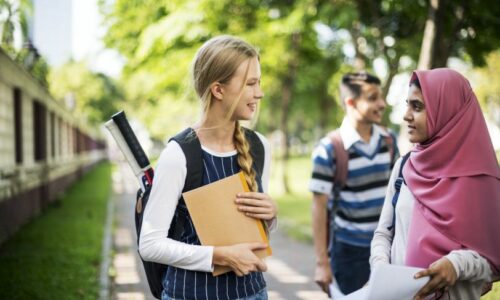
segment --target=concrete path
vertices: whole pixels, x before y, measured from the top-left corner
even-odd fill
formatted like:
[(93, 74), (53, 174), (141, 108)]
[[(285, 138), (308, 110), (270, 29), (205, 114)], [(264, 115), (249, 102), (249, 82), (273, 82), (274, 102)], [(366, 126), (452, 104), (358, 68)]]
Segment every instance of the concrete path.
[[(154, 299), (150, 293), (141, 262), (137, 254), (133, 211), (134, 207), (134, 196), (138, 185), (127, 165), (120, 165), (113, 175), (114, 191), (114, 211), (113, 246), (114, 256), (112, 262), (112, 279), (110, 295), (112, 300), (135, 300)], [(271, 245), (273, 249), (273, 256), (267, 259), (268, 269), (265, 275), (268, 286), (269, 300), (293, 300), (297, 299), (308, 300), (315, 300), (328, 299), (312, 280), (314, 269), (314, 258), (312, 246), (296, 242), (288, 238), (278, 231), (271, 235)]]

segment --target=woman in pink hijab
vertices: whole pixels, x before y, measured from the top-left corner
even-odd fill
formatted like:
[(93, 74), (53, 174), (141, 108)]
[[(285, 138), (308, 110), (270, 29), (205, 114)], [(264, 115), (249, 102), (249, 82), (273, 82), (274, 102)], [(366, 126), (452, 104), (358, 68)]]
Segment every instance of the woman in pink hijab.
[(393, 170), (380, 220), (372, 242), (370, 262), (372, 269), (379, 264), (387, 263), (424, 268), (415, 277), (431, 276), (430, 280), (417, 294), (415, 299), (422, 299), (429, 295), (442, 299), (479, 299), (486, 286), (500, 275), (500, 236), (497, 232), (500, 228), (500, 170), (480, 107), (468, 81), (460, 73), (444, 68), (427, 71), (415, 71), (412, 77), (407, 101), (408, 107), (404, 119), (408, 124), (409, 140), (415, 145), (402, 169), (399, 196), (393, 197), (397, 194), (395, 183), (399, 178), (402, 158), (397, 162)]

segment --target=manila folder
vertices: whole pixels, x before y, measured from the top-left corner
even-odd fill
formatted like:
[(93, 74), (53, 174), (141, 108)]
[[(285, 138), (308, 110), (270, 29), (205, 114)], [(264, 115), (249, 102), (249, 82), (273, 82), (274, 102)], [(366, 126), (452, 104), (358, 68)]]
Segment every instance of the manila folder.
[[(263, 225), (261, 221), (247, 216), (238, 210), (235, 201), (237, 193), (249, 191), (243, 172), (239, 173), (190, 191), (183, 193), (184, 200), (187, 206), (196, 231), (202, 245), (219, 246), (227, 246), (242, 243), (257, 242), (261, 242), (269, 244)], [(212, 274), (216, 276), (230, 271), (229, 267), (218, 266), (216, 265)], [(263, 258), (272, 254), (271, 248), (269, 247), (263, 250), (258, 250), (254, 252), (258, 257)]]

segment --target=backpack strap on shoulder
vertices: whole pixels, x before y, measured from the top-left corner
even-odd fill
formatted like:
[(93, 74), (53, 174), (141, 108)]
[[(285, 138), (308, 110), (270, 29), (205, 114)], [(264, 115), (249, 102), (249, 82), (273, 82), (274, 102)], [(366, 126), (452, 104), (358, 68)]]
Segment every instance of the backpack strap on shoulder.
[(395, 193), (392, 199), (392, 204), (394, 213), (393, 214), (393, 218), (391, 226), (387, 227), (387, 229), (391, 231), (395, 228), (396, 207), (396, 206), (399, 196), (401, 187), (403, 183), (407, 183), (404, 181), (403, 172), (403, 168), (406, 162), (409, 157), (411, 152), (409, 152), (403, 156), (401, 162), (400, 168), (399, 169), (398, 178), (394, 181)]
[(250, 153), (253, 159), (254, 163), (254, 168), (260, 178), (263, 173), (264, 166), (265, 154), (264, 146), (261, 140), (255, 131), (247, 128), (243, 127), (244, 133), (246, 138), (249, 143), (250, 149)]
[(378, 127), (381, 127), (387, 134), (388, 135), (383, 135), (383, 137), (385, 141), (389, 151), (390, 155), (390, 160), (391, 170), (394, 165), (396, 160), (396, 144), (395, 137), (388, 128), (380, 126)]
[[(203, 165), (201, 145), (199, 140), (195, 132), (192, 128), (187, 128), (170, 139), (176, 141), (180, 146), (185, 156), (187, 172), (184, 187), (182, 192), (186, 192), (201, 186), (203, 178)], [(172, 222), (168, 236), (175, 240), (179, 240), (184, 230), (184, 226), (185, 218), (175, 218), (176, 223)], [(178, 213), (182, 213), (182, 209), (179, 209), (179, 204), (176, 209)]]
[(187, 172), (183, 192), (188, 191), (201, 186), (203, 178), (203, 166), (201, 145), (199, 140), (195, 132), (192, 128), (187, 128), (170, 139), (176, 141), (180, 146), (185, 156), (186, 160), (186, 164)]
[(335, 169), (333, 182), (334, 184), (334, 192), (335, 200), (339, 200), (338, 199), (340, 195), (340, 190), (345, 186), (347, 178), (348, 170), (348, 161), (349, 157), (348, 153), (345, 149), (339, 130), (338, 129), (328, 134), (331, 140), (333, 147), (333, 156), (335, 160)]

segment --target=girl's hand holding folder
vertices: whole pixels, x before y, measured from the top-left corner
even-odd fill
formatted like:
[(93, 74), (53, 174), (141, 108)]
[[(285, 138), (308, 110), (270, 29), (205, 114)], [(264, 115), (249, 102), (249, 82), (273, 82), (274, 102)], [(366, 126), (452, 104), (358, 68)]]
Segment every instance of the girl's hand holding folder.
[(235, 201), (238, 206), (238, 210), (244, 212), (247, 216), (263, 220), (270, 220), (276, 217), (277, 213), (277, 205), (268, 194), (255, 192), (238, 193)]
[(254, 254), (252, 250), (261, 250), (267, 248), (267, 244), (261, 243), (243, 243), (230, 246), (219, 246), (214, 248), (213, 257), (213, 264), (216, 265), (226, 266), (232, 269), (233, 272), (238, 276), (243, 276), (256, 271), (265, 272), (267, 269), (265, 262)]

